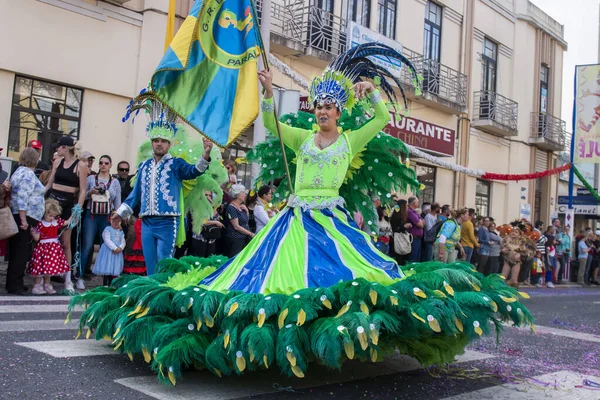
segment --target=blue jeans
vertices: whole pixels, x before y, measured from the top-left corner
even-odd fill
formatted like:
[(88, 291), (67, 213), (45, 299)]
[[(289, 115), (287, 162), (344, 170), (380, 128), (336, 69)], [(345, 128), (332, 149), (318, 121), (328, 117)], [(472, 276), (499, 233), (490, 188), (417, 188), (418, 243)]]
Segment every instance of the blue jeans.
[(83, 222), (81, 258), (79, 269), (80, 277), (82, 278), (89, 260), (93, 255), (94, 242), (97, 234), (101, 235), (106, 227), (110, 226), (109, 216), (105, 215), (93, 215), (87, 210), (86, 210)]
[(144, 217), (142, 220), (142, 248), (148, 276), (153, 275), (156, 271), (156, 266), (161, 259), (173, 257), (178, 228), (179, 228), (179, 217)]
[(410, 262), (420, 262), (421, 254), (422, 242), (422, 238), (413, 237), (413, 240), (411, 246), (411, 251), (409, 259)]
[(466, 262), (469, 262), (470, 264), (471, 259), (474, 249), (475, 248), (464, 246), (463, 246), (466, 258)]
[(421, 261), (423, 262), (427, 262), (432, 260), (433, 258), (433, 243), (429, 243), (423, 242), (423, 253), (421, 256)]

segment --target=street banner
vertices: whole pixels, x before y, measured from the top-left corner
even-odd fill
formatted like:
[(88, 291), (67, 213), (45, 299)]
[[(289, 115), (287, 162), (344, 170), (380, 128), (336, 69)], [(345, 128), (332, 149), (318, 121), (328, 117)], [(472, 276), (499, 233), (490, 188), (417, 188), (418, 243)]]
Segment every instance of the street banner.
[(575, 97), (574, 112), (575, 130), (574, 134), (575, 140), (575, 148), (574, 161), (581, 164), (600, 163), (600, 125), (598, 121), (600, 118), (600, 65), (583, 65), (576, 67), (575, 80)]

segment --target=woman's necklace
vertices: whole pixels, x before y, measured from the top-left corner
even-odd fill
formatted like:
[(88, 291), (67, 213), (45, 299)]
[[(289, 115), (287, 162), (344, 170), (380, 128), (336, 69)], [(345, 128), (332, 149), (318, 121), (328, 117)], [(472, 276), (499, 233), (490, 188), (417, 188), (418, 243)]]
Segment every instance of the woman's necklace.
[(324, 145), (322, 142), (322, 134), (320, 131), (317, 143), (318, 147), (322, 150), (323, 150), (331, 145), (338, 139), (339, 135), (339, 134), (337, 135), (331, 140)]

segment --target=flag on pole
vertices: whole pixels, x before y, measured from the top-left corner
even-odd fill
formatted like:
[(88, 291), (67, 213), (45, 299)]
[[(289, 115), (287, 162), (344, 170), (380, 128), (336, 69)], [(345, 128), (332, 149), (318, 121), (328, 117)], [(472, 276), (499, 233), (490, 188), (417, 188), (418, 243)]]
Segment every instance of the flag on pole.
[(258, 94), (257, 61), (261, 51), (257, 34), (258, 25), (251, 0), (196, 0), (190, 13), (183, 23), (162, 59), (150, 82), (150, 93), (144, 95), (160, 101), (176, 113), (183, 120), (219, 146), (225, 147), (231, 144), (247, 128), (251, 125), (258, 115)]

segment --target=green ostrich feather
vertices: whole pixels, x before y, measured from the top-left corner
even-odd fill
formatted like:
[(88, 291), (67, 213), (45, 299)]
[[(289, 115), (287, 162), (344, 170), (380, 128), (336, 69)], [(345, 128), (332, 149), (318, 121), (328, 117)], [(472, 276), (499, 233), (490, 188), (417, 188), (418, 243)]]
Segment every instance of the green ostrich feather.
[(156, 333), (163, 327), (172, 323), (173, 319), (167, 316), (159, 315), (153, 315), (133, 320), (132, 322), (121, 329), (121, 335), (124, 339), (123, 346), (123, 352), (130, 354), (143, 354), (146, 362), (151, 362), (150, 356), (153, 350), (153, 344)]
[(250, 362), (250, 369), (252, 370), (254, 366), (259, 366), (267, 369), (275, 361), (275, 346), (277, 335), (277, 330), (275, 325), (267, 323), (260, 327), (256, 324), (251, 324), (244, 329), (241, 336), (240, 348), (244, 349), (245, 353), (248, 354), (248, 358)]
[(194, 366), (198, 369), (204, 366), (205, 353), (211, 341), (210, 337), (197, 333), (189, 333), (176, 339), (159, 350), (155, 357), (153, 364), (153, 368), (158, 372), (159, 380), (163, 383), (170, 383), (175, 387), (176, 381), (182, 379), (182, 371), (186, 368)]
[(169, 278), (169, 279), (165, 285), (176, 290), (181, 290), (189, 286), (195, 285), (213, 272), (216, 271), (216, 267), (211, 267), (195, 268), (191, 267), (191, 269), (186, 273), (177, 273)]
[(304, 377), (304, 373), (307, 369), (308, 365), (308, 356), (310, 353), (310, 341), (305, 328), (297, 326), (293, 324), (287, 324), (279, 330), (276, 342), (276, 360), (279, 367), (283, 373), (289, 376)]

